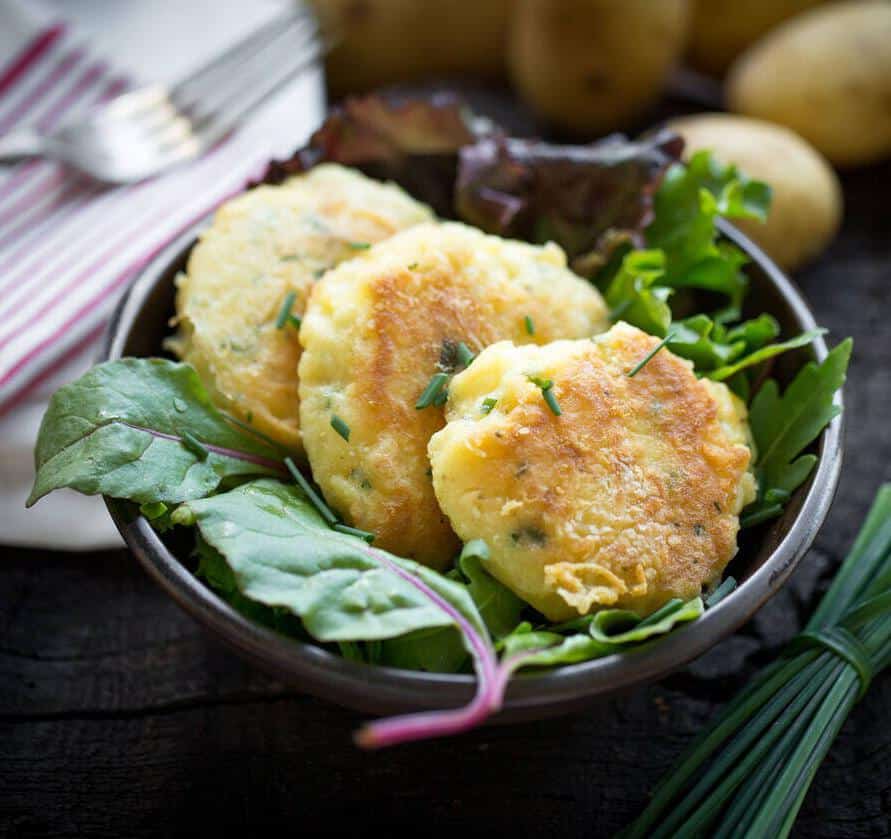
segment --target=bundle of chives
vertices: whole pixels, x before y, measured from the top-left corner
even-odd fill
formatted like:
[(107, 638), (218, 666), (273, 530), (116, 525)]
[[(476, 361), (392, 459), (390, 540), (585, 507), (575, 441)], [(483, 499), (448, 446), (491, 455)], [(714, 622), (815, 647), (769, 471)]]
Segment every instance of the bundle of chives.
[(651, 802), (638, 819), (620, 834), (624, 839), (709, 836), (717, 839), (787, 837), (815, 774), (856, 701), (865, 693), (872, 676), (891, 665), (891, 483), (881, 487), (864, 525), (834, 581), (803, 632), (787, 648), (780, 659), (762, 671), (693, 744), (655, 790)]

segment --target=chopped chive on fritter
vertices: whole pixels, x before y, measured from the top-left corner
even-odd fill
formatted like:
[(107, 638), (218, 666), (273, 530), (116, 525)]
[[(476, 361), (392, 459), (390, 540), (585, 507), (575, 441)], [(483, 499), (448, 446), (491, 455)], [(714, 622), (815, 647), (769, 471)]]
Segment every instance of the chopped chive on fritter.
[(299, 470), (290, 457), (286, 457), (283, 461), (298, 485), (306, 495), (317, 511), (326, 522), (331, 526), (335, 525), (338, 521), (337, 517), (320, 496), (313, 488)]
[(302, 324), (302, 318), (291, 313), (288, 317), (288, 323), (292, 325), (298, 332)]
[(637, 364), (632, 369), (628, 371), (627, 376), (630, 378), (635, 376), (651, 360), (670, 341), (673, 336), (669, 333)]
[(416, 409), (421, 410), (428, 407), (435, 402), (448, 380), (448, 374), (441, 372), (437, 372), (431, 377), (430, 381), (421, 395), (415, 405)]
[(525, 327), (527, 332), (530, 336), (535, 334), (535, 328), (533, 319), (530, 315), (526, 315), (524, 319)]
[(275, 324), (277, 330), (283, 329), (291, 316), (291, 311), (296, 299), (296, 292), (292, 291), (286, 295), (279, 311)]
[(341, 523), (335, 523), (332, 528), (334, 530), (346, 534), (356, 536), (370, 544), (375, 540), (375, 534), (361, 529), (352, 527)]
[(349, 441), (351, 432), (349, 426), (341, 418), (336, 415), (332, 415), (330, 422), (331, 426), (345, 441)]
[(189, 431), (182, 432), (182, 443), (185, 448), (191, 452), (202, 461), (206, 460), (209, 454), (208, 449)]
[(560, 416), (562, 412), (560, 407), (553, 392), (553, 380), (534, 376), (529, 376), (529, 381), (539, 387), (542, 393), (543, 398), (553, 414)]
[(351, 241), (347, 243), (349, 247), (354, 250), (366, 250), (370, 248), (371, 244), (367, 242)]
[(489, 397), (485, 399), (484, 398), (481, 409), (483, 414), (487, 414), (491, 412), (497, 403), (497, 398)]
[(448, 398), (448, 388), (443, 388), (438, 394), (434, 400), (433, 405), (439, 407), (443, 406), (446, 402)]
[(456, 351), (457, 361), (465, 368), (469, 366), (475, 358), (475, 355), (464, 342), (458, 342)]

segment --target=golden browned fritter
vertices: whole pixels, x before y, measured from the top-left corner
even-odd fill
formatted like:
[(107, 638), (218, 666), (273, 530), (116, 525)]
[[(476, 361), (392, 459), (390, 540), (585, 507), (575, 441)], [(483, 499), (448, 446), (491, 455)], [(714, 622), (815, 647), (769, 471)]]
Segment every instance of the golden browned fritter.
[[(555, 622), (605, 607), (624, 607), (647, 615), (673, 597), (689, 599), (717, 580), (736, 550), (739, 510), (754, 496), (745, 408), (724, 386), (696, 379), (691, 363), (661, 349), (633, 378), (627, 374), (659, 343), (657, 339), (622, 322), (593, 340), (559, 341), (540, 347), (498, 343), (488, 348), (452, 382), (447, 408), (448, 424), (431, 438), (429, 449), (436, 498), (462, 540), (484, 539), (490, 550), (489, 572)], [(542, 387), (549, 381), (560, 415), (546, 402)]]
[(291, 311), (298, 318), (303, 312), (310, 287), (324, 271), (352, 257), (368, 246), (414, 224), (432, 219), (432, 212), (395, 186), (374, 181), (353, 170), (327, 163), (280, 186), (260, 186), (223, 204), (191, 253), (186, 271), (177, 278), (177, 319), (179, 334), (168, 344), (184, 360), (193, 364), (218, 405), (292, 450), (300, 452), (297, 369), (301, 349), (294, 320), (278, 326), (278, 316), (290, 292), (294, 295)]
[[(474, 354), (494, 341), (547, 342), (559, 337), (588, 336), (607, 327), (604, 303), (595, 288), (568, 270), (564, 253), (555, 245), (539, 247), (486, 235), (473, 228), (451, 223), (421, 225), (397, 235), (325, 275), (312, 291), (300, 335), (304, 350), (300, 365), (301, 430), (313, 473), (329, 502), (352, 525), (376, 533), (376, 545), (441, 569), (450, 561), (459, 543), (434, 497), (426, 448), (430, 436), (444, 424), (443, 407), (414, 407), (434, 373), (459, 367), (457, 347), (462, 341)], [(349, 427), (349, 440), (344, 440), (330, 424), (335, 416)]]

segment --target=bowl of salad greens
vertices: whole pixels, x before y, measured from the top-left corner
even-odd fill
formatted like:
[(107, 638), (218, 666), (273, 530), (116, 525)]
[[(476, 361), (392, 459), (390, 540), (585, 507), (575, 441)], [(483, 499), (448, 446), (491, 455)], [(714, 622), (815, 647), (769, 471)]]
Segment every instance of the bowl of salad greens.
[(102, 495), (130, 549), (154, 579), (187, 611), (244, 657), (309, 693), (374, 714), (398, 714), (366, 725), (356, 738), (366, 748), (456, 733), (491, 719), (516, 720), (561, 713), (661, 677), (703, 653), (743, 623), (782, 586), (806, 552), (827, 515), (838, 481), (842, 452), (842, 386), (851, 350), (850, 340), (830, 348), (798, 290), (764, 254), (732, 226), (733, 218), (762, 218), (769, 208), (770, 188), (701, 151), (684, 164), (678, 137), (658, 132), (633, 142), (618, 136), (587, 146), (562, 146), (508, 136), (452, 99), (390, 101), (371, 96), (338, 107), (305, 147), (288, 160), (271, 164), (261, 183), (277, 184), (327, 161), (356, 168), (376, 179), (393, 181), (438, 213), (503, 237), (561, 244), (574, 271), (600, 289), (614, 321), (622, 320), (660, 339), (660, 346), (692, 362), (697, 376), (724, 383), (747, 404), (758, 493), (740, 514), (739, 550), (720, 584), (689, 600), (672, 599), (648, 615), (610, 607), (559, 623), (547, 620), (488, 572), (489, 547), (478, 539), (465, 543), (444, 573), (377, 548), (327, 506), (310, 473), (278, 446), (217, 407), (194, 368), (164, 355), (174, 309), (175, 282), (207, 221), (187, 231), (154, 259), (130, 289), (111, 322), (102, 364), (56, 394), (44, 420), (36, 453), (37, 477), (31, 503), (58, 487)]

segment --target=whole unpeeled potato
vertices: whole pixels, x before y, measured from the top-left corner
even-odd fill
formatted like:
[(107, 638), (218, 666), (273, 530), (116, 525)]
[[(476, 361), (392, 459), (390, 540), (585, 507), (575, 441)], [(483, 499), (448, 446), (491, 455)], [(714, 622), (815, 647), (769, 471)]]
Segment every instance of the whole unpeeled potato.
[(460, 75), (480, 77), (502, 77), (504, 72), (504, 47), (509, 19), (515, 0), (309, 0), (334, 45), (326, 60), (327, 80), (333, 95), (366, 91), (379, 86), (425, 77)]
[(806, 12), (784, 23), (746, 51), (731, 68), (727, 89), (728, 104), (734, 111), (786, 125), (805, 138), (836, 165), (850, 165), (870, 162), (891, 154), (891, 4), (885, 0), (857, 0), (853, 2), (835, 3)]
[(688, 54), (693, 65), (715, 75), (723, 74), (737, 55), (766, 32), (784, 20), (827, 0), (731, 0), (693, 0), (691, 17)]
[(508, 36), (508, 69), (516, 88), (535, 110), (558, 125), (576, 133), (597, 134), (624, 125), (656, 97), (684, 47), (688, 7), (687, 0), (517, 0)]
[(784, 269), (792, 270), (817, 256), (831, 241), (838, 229), (842, 215), (842, 195), (837, 176), (824, 158), (796, 134), (781, 126), (746, 117), (717, 113), (697, 115), (675, 119), (668, 126), (684, 137), (686, 157), (699, 149), (710, 149), (720, 162), (737, 164), (746, 175), (770, 184), (773, 191), (773, 199), (767, 221), (745, 220), (734, 223), (760, 246)]

